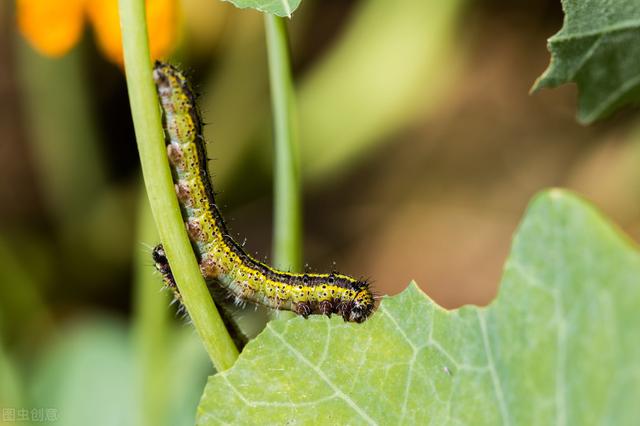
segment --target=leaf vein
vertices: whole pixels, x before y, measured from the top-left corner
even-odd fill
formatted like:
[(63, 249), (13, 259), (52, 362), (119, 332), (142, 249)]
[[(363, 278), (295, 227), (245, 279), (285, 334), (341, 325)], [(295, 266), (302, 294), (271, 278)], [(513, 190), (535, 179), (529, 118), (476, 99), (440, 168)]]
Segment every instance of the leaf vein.
[(396, 320), (390, 313), (382, 304), (379, 309), (379, 311), (383, 313), (384, 315), (388, 317), (400, 334), (407, 342), (414, 352), (416, 352), (420, 349), (415, 346), (413, 342), (404, 331), (400, 326)]
[(252, 401), (247, 398), (231, 383), (225, 375), (222, 375), (223, 379), (227, 385), (238, 398), (246, 405), (253, 408), (256, 407), (279, 407), (281, 408), (286, 407), (297, 408), (295, 407), (313, 406), (336, 398), (338, 395), (334, 393), (325, 397), (310, 401), (298, 402), (292, 402), (294, 401), (286, 402), (262, 401)]
[(478, 308), (476, 312), (482, 335), (485, 352), (487, 356), (487, 360), (491, 377), (499, 406), (503, 424), (510, 425), (510, 420), (509, 415), (500, 379), (496, 369), (492, 351), (486, 327), (486, 323), (483, 312)]
[(317, 374), (319, 378), (329, 386), (334, 392), (336, 396), (344, 401), (359, 415), (369, 424), (373, 425), (377, 425), (377, 423), (357, 404), (332, 381), (324, 372), (311, 362), (300, 352), (287, 342), (281, 334), (272, 329), (273, 335), (277, 337), (286, 348), (302, 362)]

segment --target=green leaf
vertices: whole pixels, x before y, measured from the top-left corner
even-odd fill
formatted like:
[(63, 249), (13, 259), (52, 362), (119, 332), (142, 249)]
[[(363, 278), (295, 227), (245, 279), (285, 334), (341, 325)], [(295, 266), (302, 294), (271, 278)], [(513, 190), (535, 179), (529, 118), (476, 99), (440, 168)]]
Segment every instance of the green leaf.
[(17, 364), (7, 351), (0, 336), (0, 407), (16, 407), (21, 406), (23, 397), (22, 392), (23, 382), (23, 377), (21, 377), (21, 372)]
[(338, 177), (378, 151), (381, 144), (394, 140), (393, 135), (419, 120), (423, 121), (441, 109), (445, 97), (460, 80), (459, 76), (466, 50), (459, 45), (462, 17), (467, 10), (468, 2), (461, 0), (376, 0), (358, 2), (344, 30), (332, 47), (304, 77), (299, 87), (298, 95), (302, 173), (311, 182), (325, 185), (328, 179), (335, 181)]
[(230, 2), (239, 8), (252, 8), (262, 12), (270, 13), (282, 17), (291, 17), (291, 15), (297, 8), (302, 0), (224, 0)]
[(414, 284), (397, 296), (384, 298), (375, 316), (363, 324), (348, 324), (337, 318), (312, 317), (308, 320), (273, 321), (260, 336), (249, 344), (232, 369), (210, 377), (198, 411), (198, 424), (316, 424), (446, 424), (632, 424), (638, 420), (640, 393), (640, 257), (634, 246), (587, 204), (567, 192), (554, 190), (538, 196), (531, 205), (513, 243), (498, 298), (486, 308), (468, 306), (447, 312), (433, 302)]
[[(27, 407), (37, 409), (54, 409), (51, 415), (58, 419), (56, 424), (68, 426), (114, 426), (141, 425), (141, 414), (143, 397), (139, 362), (130, 331), (123, 323), (110, 318), (83, 317), (76, 323), (61, 328), (29, 371), (30, 400), (16, 407)], [(162, 404), (155, 407), (160, 421), (153, 426), (182, 425), (193, 424), (195, 408), (207, 374), (211, 372), (210, 362), (199, 340), (192, 330), (182, 327), (177, 331), (166, 334), (168, 355), (162, 369), (155, 373), (162, 378), (162, 388), (157, 391), (164, 396), (156, 401)]]
[(624, 104), (640, 100), (640, 3), (636, 0), (562, 0), (565, 18), (562, 30), (548, 40), (548, 47), (552, 55), (551, 62), (548, 68), (533, 86), (534, 91), (544, 87), (553, 87), (570, 82), (575, 82), (579, 90), (578, 120), (584, 123), (590, 123), (605, 116)]
[(37, 408), (51, 408), (55, 411), (51, 415), (61, 424), (69, 426), (92, 425), (99, 426), (124, 425), (135, 425), (135, 390), (131, 380), (135, 377), (130, 351), (128, 337), (122, 323), (109, 319), (98, 319), (85, 318), (82, 322), (64, 329), (45, 351), (33, 370), (31, 384), (31, 406)]

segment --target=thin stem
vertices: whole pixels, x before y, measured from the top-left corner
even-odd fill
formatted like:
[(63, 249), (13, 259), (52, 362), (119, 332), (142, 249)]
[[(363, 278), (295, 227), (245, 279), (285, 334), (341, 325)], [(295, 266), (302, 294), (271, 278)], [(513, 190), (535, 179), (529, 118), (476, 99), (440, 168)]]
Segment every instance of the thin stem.
[(205, 284), (186, 233), (175, 193), (166, 153), (157, 96), (152, 77), (152, 70), (148, 42), (144, 0), (119, 0), (119, 6), (127, 81), (130, 102), (146, 190), (158, 232), (163, 243), (175, 278), (184, 303), (196, 329), (213, 363), (219, 372), (230, 368), (238, 356), (238, 352), (223, 323)]
[(264, 14), (267, 45), (273, 115), (275, 156), (274, 165), (274, 237), (273, 254), (275, 266), (284, 269), (301, 270), (301, 229), (302, 225), (299, 157), (295, 121), (295, 98), (290, 63), (287, 29), (284, 19), (270, 14)]

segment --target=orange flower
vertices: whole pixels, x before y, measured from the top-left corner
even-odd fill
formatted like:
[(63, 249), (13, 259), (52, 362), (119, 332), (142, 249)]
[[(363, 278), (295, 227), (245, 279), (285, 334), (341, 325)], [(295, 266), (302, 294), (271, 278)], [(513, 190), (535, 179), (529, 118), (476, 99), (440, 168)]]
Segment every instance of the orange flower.
[[(98, 46), (111, 61), (122, 65), (123, 59), (117, 0), (17, 0), (17, 16), (19, 29), (23, 35), (35, 49), (46, 56), (57, 57), (64, 55), (81, 39), (86, 18), (93, 24)], [(166, 56), (174, 46), (177, 35), (177, 9), (176, 0), (146, 0), (147, 12), (147, 20), (150, 42), (151, 57), (158, 58)]]

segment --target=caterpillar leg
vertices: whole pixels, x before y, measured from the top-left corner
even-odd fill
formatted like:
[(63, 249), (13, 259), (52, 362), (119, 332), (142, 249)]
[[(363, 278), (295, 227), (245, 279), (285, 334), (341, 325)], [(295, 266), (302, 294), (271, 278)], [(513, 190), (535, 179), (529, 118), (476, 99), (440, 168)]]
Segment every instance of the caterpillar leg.
[(306, 320), (312, 313), (311, 304), (304, 302), (300, 302), (298, 303), (293, 304), (293, 311), (297, 314), (303, 316)]
[[(248, 340), (244, 334), (233, 319), (233, 310), (229, 307), (229, 302), (225, 300), (225, 296), (226, 292), (218, 291), (221, 289), (209, 288), (224, 324), (238, 349), (241, 350), (246, 344)], [(152, 256), (156, 269), (162, 276), (165, 287), (170, 289), (173, 292), (175, 300), (182, 306), (182, 298), (177, 286), (167, 258), (163, 248), (162, 244), (158, 244), (152, 251)]]

